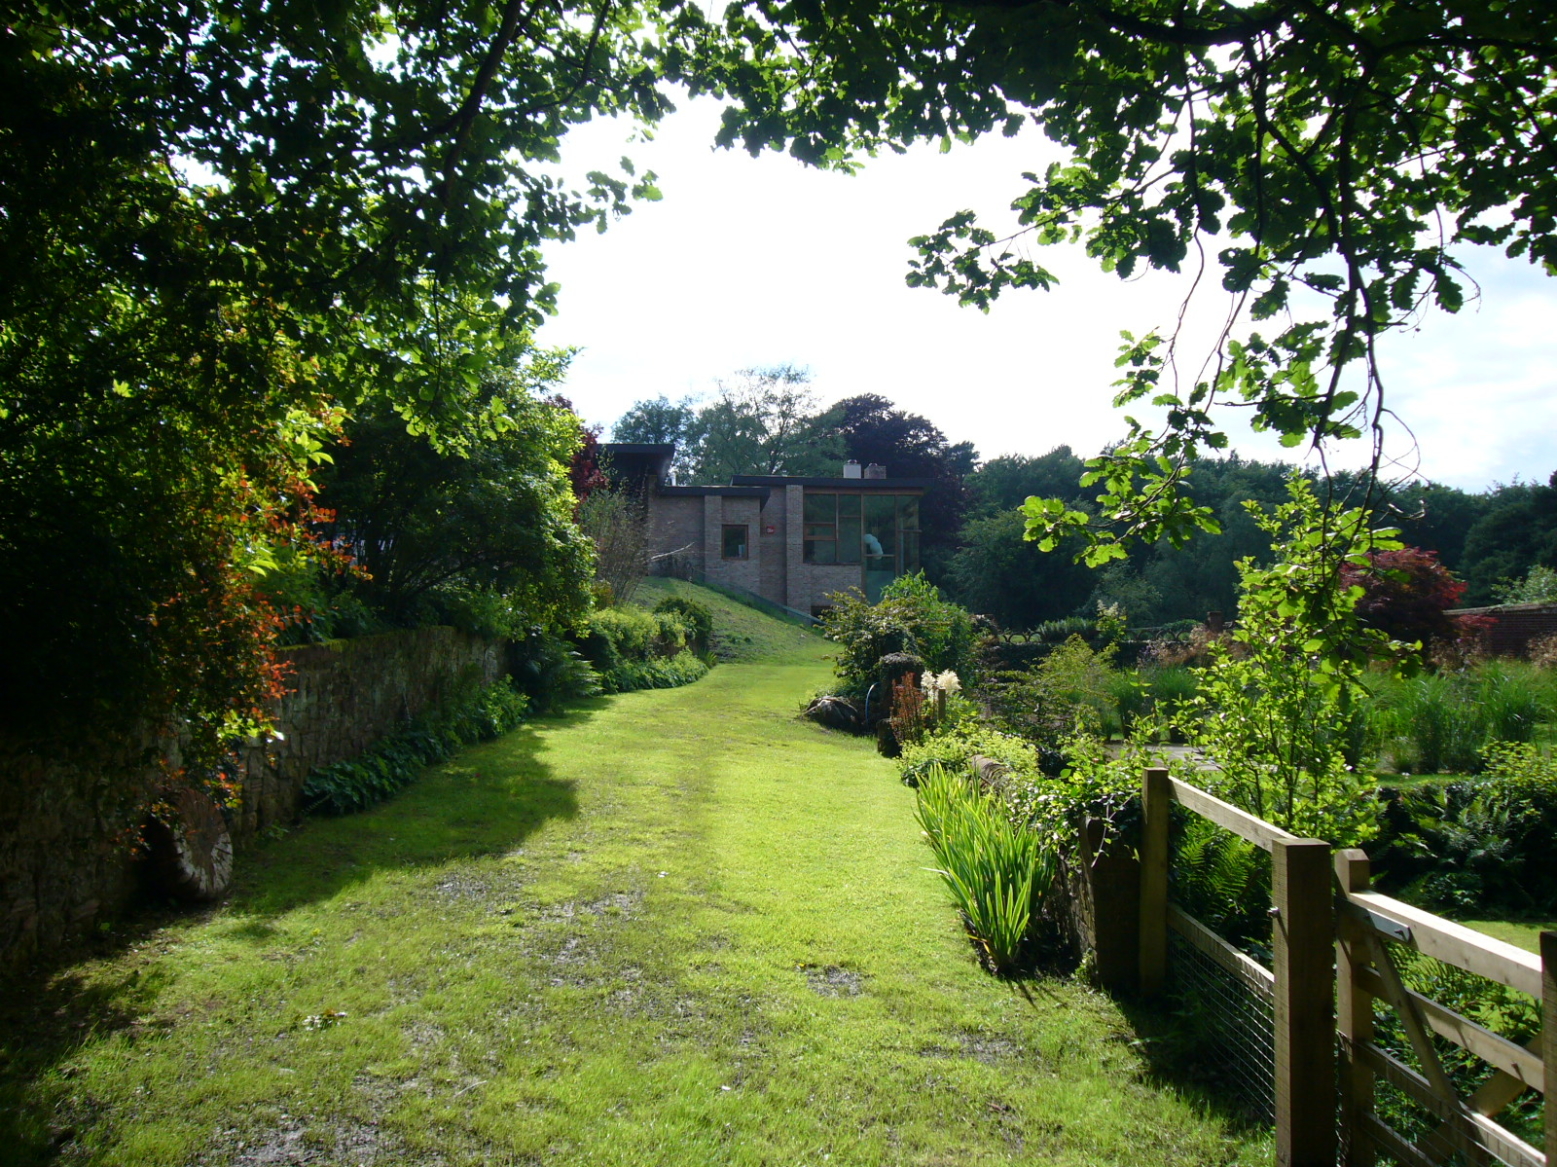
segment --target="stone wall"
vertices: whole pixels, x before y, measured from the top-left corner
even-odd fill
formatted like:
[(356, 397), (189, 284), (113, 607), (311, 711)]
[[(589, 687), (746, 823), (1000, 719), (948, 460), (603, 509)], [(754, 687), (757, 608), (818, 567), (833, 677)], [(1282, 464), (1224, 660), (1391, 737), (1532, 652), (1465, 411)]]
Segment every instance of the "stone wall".
[(1447, 615), (1459, 615), (1492, 617), (1492, 627), (1482, 636), (1487, 650), (1491, 655), (1507, 657), (1528, 657), (1531, 642), (1557, 633), (1557, 603), (1527, 603), (1452, 610)]
[[(138, 883), (132, 852), (141, 821), (138, 801), (123, 799), (124, 781), (109, 783), (105, 773), (141, 770), (144, 789), (156, 781), (156, 757), (172, 747), (149, 740), (131, 745), (76, 746), (72, 756), (43, 755), (0, 741), (0, 968), (56, 948), (89, 932), (99, 921), (123, 909), (136, 892)], [(291, 663), (290, 693), (277, 710), (278, 739), (242, 750), (243, 798), (231, 816), (232, 833), (239, 845), (268, 827), (297, 819), (302, 783), (313, 768), (352, 758), (465, 685), (490, 683), (506, 674), (506, 646), (445, 628), (423, 628), (288, 650), (282, 656)]]
[(136, 875), (129, 857), (140, 826), (139, 799), (124, 795), (136, 782), (107, 782), (105, 772), (139, 774), (139, 790), (151, 790), (157, 778), (153, 742), (98, 746), (75, 741), (71, 756), (42, 756), (12, 741), (0, 742), (0, 969), (89, 934), (101, 918), (118, 912), (136, 891)]

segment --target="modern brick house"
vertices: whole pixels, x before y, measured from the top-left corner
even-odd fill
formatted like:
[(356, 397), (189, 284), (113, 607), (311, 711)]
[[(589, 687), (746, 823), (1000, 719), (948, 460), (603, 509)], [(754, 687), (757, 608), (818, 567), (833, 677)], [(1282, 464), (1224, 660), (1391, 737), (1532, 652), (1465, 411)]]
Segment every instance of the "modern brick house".
[(736, 475), (727, 486), (673, 485), (669, 470), (675, 452), (672, 445), (606, 444), (599, 449), (610, 461), (613, 478), (640, 492), (646, 508), (650, 557), (656, 573), (738, 587), (800, 612), (814, 614), (827, 606), (830, 594), (856, 587), (873, 602), (890, 580), (919, 568), (919, 501), (934, 480), (887, 477), (883, 467), (844, 463), (839, 478)]

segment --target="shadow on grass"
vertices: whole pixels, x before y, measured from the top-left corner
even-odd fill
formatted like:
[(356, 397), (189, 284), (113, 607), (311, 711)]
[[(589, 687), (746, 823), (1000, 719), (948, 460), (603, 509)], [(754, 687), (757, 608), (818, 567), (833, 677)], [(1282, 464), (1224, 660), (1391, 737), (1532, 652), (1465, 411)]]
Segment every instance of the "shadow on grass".
[(1242, 1139), (1255, 1140), (1272, 1135), (1272, 1125), (1251, 1100), (1251, 1091), (1259, 1088), (1248, 1079), (1247, 1068), (1233, 1067), (1211, 1050), (1192, 1019), (1170, 995), (1158, 1002), (1122, 997), (1114, 998), (1135, 1035), (1132, 1045), (1146, 1062), (1146, 1082), (1194, 1101), (1204, 1112), (1222, 1122), (1230, 1135)]
[(242, 857), (231, 909), (250, 918), (246, 926), (257, 930), (263, 921), (313, 901), (330, 898), (382, 871), (438, 867), (455, 860), (512, 852), (550, 819), (574, 819), (578, 810), (575, 781), (556, 777), (543, 759), (546, 730), (586, 724), (611, 698), (598, 698), (563, 715), (525, 723), (501, 739), (470, 748), (451, 761), (434, 768), (390, 801), (356, 815), (312, 819), (288, 836), (253, 849)]
[[(307, 903), (328, 899), (384, 870), (430, 869), (458, 860), (512, 852), (551, 819), (572, 820), (579, 811), (575, 782), (555, 776), (544, 760), (546, 730), (585, 724), (612, 699), (599, 697), (562, 714), (529, 721), (498, 740), (472, 748), (428, 772), (388, 802), (357, 815), (310, 819), (280, 838), (248, 846), (239, 852), (234, 893), (224, 905), (191, 909), (149, 899), (124, 921), (90, 941), (0, 982), (0, 1161), (17, 1166), (52, 1163), (89, 1116), (67, 1108), (72, 1055), (86, 1042), (110, 1033), (152, 1034), (159, 1023), (147, 1017), (168, 974), (136, 954), (156, 945), (162, 930), (224, 915), (234, 922), (227, 935), (263, 946), (274, 934), (276, 917)], [(90, 970), (80, 967), (87, 960), (108, 962)]]
[[(1232, 1066), (1209, 1045), (1203, 1028), (1208, 1018), (1191, 1014), (1182, 1000), (1170, 994), (1153, 1001), (1101, 989), (1115, 1003), (1128, 1026), (1128, 1034), (1119, 1035), (1145, 1061), (1144, 1083), (1156, 1090), (1191, 1100), (1202, 1112), (1220, 1122), (1230, 1137), (1254, 1142), (1272, 1134), (1271, 1122), (1251, 1102), (1251, 1085), (1245, 1067)], [(1026, 942), (1018, 972), (1000, 978), (1035, 1006), (1038, 998), (1054, 998), (1046, 984), (1085, 975), (1075, 953), (1056, 935), (1041, 931)], [(975, 942), (975, 954), (988, 969)]]

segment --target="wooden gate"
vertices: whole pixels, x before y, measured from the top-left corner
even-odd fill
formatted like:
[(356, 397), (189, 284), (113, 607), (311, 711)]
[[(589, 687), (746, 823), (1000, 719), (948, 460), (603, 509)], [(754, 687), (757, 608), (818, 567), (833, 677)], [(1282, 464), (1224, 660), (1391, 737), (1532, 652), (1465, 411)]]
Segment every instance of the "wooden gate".
[[(1170, 930), (1274, 1005), (1274, 1108), (1277, 1164), (1285, 1167), (1373, 1167), (1380, 1152), (1406, 1167), (1437, 1167), (1455, 1152), (1474, 1167), (1498, 1162), (1513, 1167), (1557, 1166), (1557, 1107), (1545, 1107), (1545, 1152), (1524, 1142), (1495, 1121), (1497, 1115), (1528, 1089), (1553, 1097), (1557, 1079), (1557, 933), (1543, 933), (1540, 957), (1371, 890), (1367, 854), (1355, 849), (1332, 854), (1330, 843), (1292, 835), (1154, 767), (1144, 774), (1140, 915), (1140, 986), (1144, 996), (1158, 995), (1164, 986)], [(1168, 901), (1170, 803), (1174, 802), (1268, 851), (1272, 858), (1272, 966), (1269, 970)], [(1532, 995), (1543, 1009), (1543, 1031), (1527, 1047), (1520, 1046), (1403, 985), (1390, 945), (1405, 945), (1444, 963)], [(1436, 1126), (1413, 1141), (1383, 1121), (1374, 1104), (1374, 1085), (1385, 1080), (1435, 1117)], [(1489, 1064), (1495, 1075), (1468, 1097), (1461, 1097), (1440, 1062), (1430, 1034), (1452, 1042)], [(1409, 1067), (1374, 1041), (1376, 1000), (1395, 1010), (1422, 1071)]]

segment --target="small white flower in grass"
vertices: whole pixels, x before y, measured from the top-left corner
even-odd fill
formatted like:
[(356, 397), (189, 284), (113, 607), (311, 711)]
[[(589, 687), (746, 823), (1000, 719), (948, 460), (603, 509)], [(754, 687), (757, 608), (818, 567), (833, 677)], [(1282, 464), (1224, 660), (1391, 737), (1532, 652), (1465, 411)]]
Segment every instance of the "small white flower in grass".
[(942, 690), (950, 694), (959, 692), (961, 688), (960, 678), (953, 670), (946, 670), (937, 677), (937, 686)]

